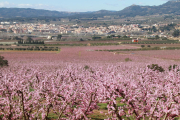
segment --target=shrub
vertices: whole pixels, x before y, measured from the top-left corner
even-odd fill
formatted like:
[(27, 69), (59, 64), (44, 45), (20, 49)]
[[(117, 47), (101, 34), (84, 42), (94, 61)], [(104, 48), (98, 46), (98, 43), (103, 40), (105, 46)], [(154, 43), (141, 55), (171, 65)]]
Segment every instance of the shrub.
[(155, 47), (152, 49), (156, 50), (160, 50), (160, 47)]
[(165, 70), (160, 66), (157, 65), (159, 64), (153, 64), (151, 65), (146, 66), (148, 67), (148, 68), (153, 70), (154, 71), (164, 72)]
[(168, 69), (169, 69), (169, 71), (173, 70), (177, 70), (177, 72), (180, 71), (179, 66), (174, 64), (173, 67), (171, 64)]
[(6, 66), (8, 66), (8, 61), (3, 59), (5, 58), (2, 56), (0, 56), (0, 65), (1, 67)]
[(126, 62), (131, 61), (133, 61), (129, 58), (125, 58), (125, 60)]
[(149, 45), (147, 45), (147, 47), (152, 47)]
[(142, 48), (146, 47), (144, 46), (146, 45), (141, 45)]
[(85, 70), (89, 69), (89, 66), (87, 64), (84, 68)]

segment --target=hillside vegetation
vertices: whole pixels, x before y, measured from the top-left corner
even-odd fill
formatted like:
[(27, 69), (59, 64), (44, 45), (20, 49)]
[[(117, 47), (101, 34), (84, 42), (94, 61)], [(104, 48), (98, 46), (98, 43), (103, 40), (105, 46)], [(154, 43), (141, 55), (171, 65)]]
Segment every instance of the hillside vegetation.
[(53, 11), (37, 9), (25, 8), (0, 8), (0, 17), (3, 18), (10, 18), (21, 17), (25, 18), (32, 17), (45, 17), (43, 16), (50, 17), (60, 17), (79, 18), (90, 18), (103, 17), (108, 15), (109, 16), (126, 17), (134, 17), (138, 15), (139, 16), (155, 15), (160, 14), (160, 15), (165, 14), (170, 14), (179, 15), (180, 11), (180, 2), (179, 0), (177, 1), (169, 1), (164, 4), (157, 6), (146, 6), (132, 5), (122, 10), (118, 11), (113, 11), (103, 10), (92, 12), (65, 12)]

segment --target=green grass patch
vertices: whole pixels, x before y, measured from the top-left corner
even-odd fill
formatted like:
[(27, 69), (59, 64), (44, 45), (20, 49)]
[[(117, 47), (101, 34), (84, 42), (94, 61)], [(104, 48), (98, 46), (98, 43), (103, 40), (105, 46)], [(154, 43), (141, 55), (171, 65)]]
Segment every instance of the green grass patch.
[(48, 115), (48, 119), (52, 120), (53, 119), (58, 119), (58, 115), (54, 114), (55, 113), (51, 113)]
[[(109, 112), (106, 110), (94, 110), (93, 113), (94, 114), (88, 115), (88, 118), (91, 118), (91, 120), (103, 120), (108, 118), (110, 116), (105, 114)], [(102, 112), (104, 113), (101, 113)]]
[(125, 60), (126, 62), (131, 61), (133, 61), (129, 58), (125, 58)]
[(102, 110), (107, 110), (107, 103), (98, 103), (99, 109)]
[(29, 89), (30, 92), (34, 91), (34, 90), (31, 86)]
[(108, 49), (102, 50), (95, 50), (98, 51), (105, 51), (112, 52), (125, 51), (142, 51), (155, 50), (180, 50), (180, 47), (168, 47), (164, 48), (158, 47), (143, 47), (145, 48), (133, 49), (120, 49), (106, 50)]
[(127, 41), (129, 42), (122, 42), (122, 44), (177, 44), (180, 42), (177, 40), (147, 40), (149, 41), (144, 41), (134, 42), (130, 41), (132, 42)]

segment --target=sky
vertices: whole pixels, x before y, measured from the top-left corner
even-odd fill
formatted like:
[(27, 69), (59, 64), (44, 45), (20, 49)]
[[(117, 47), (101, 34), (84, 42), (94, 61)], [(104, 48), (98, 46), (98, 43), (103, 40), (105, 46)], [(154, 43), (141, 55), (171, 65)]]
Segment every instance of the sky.
[(148, 6), (160, 5), (167, 2), (169, 0), (0, 0), (0, 7), (13, 8), (32, 8), (39, 9), (54, 10), (59, 11), (78, 12), (85, 12), (90, 11), (107, 10), (111, 10), (118, 11), (124, 9), (124, 8), (134, 4), (137, 5), (150, 5)]

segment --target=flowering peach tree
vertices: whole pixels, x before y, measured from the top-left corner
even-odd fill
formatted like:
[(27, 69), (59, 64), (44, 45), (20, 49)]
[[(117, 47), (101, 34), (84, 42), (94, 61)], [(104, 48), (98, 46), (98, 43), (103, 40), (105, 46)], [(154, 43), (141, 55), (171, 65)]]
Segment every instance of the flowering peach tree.
[[(107, 103), (108, 112), (107, 119), (110, 120), (121, 120), (125, 118), (133, 117), (135, 119), (164, 119), (162, 120), (172, 119), (180, 115), (180, 78), (179, 71), (173, 70), (171, 71), (167, 70), (163, 72), (155, 71), (147, 67), (141, 68), (124, 65), (98, 66), (89, 66), (85, 68), (84, 65), (77, 65), (69, 64), (62, 68), (50, 69), (52, 68), (43, 68), (36, 66), (25, 65), (20, 67), (16, 66), (16, 67), (11, 66), (7, 68), (2, 68), (0, 72), (0, 115), (3, 120), (22, 119), (26, 120), (43, 119), (47, 120), (50, 113), (56, 114), (59, 120), (65, 119), (72, 120), (85, 120), (90, 119), (88, 115), (92, 114), (95, 109), (98, 109), (98, 103)], [(119, 104), (123, 104), (120, 107)]]

